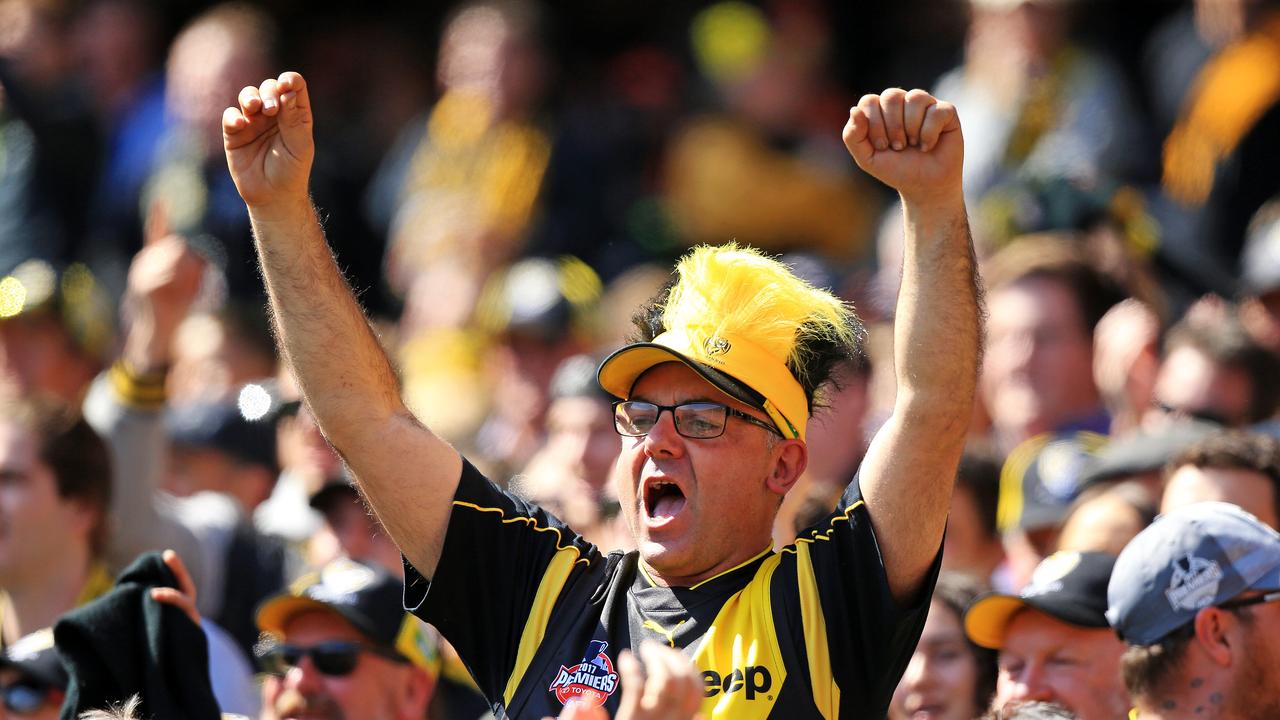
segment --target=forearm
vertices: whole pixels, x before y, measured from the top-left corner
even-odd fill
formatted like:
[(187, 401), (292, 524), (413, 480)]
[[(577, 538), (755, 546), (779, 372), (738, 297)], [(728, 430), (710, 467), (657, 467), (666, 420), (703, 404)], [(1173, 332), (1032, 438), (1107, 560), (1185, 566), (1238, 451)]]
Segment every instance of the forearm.
[(376, 513), (399, 547), (423, 574), (429, 577), (437, 562), (461, 468), (461, 457), (447, 444), (422, 426), (403, 405), (393, 368), (336, 265), (309, 201), (286, 212), (249, 212), (283, 358), (289, 363), (321, 430), (347, 462)]
[(249, 212), (282, 356), (293, 370), (312, 411), (331, 442), (337, 445), (357, 439), (370, 422), (379, 422), (402, 410), (396, 377), (385, 354), (338, 269), (310, 202), (303, 202), (286, 211)]
[(976, 389), (981, 348), (981, 306), (980, 287), (963, 199), (958, 194), (954, 199), (924, 203), (903, 201), (905, 228), (902, 283), (895, 316), (894, 346), (897, 393), (895, 413), (930, 422), (949, 444), (962, 444), (967, 430)]
[(903, 604), (915, 601), (920, 583), (937, 555), (946, 521), (957, 466), (970, 422), (980, 348), (980, 300), (969, 233), (962, 200), (958, 196), (953, 203), (931, 203), (925, 207), (904, 202), (905, 240), (903, 279), (895, 320), (895, 370), (898, 387), (893, 414), (871, 444), (864, 461), (862, 491), (872, 516), (894, 597)]

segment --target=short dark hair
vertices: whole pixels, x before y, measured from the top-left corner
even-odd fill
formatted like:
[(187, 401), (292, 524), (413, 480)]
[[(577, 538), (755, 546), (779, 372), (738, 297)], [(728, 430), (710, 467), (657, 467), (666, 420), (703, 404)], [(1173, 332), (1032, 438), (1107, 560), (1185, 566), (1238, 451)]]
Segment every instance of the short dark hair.
[(1124, 652), (1121, 659), (1122, 676), (1126, 689), (1133, 698), (1158, 697), (1164, 688), (1174, 677), (1176, 671), (1185, 654), (1185, 650), (1195, 633), (1195, 622), (1190, 622), (1171, 632), (1153, 645), (1131, 645)]
[[(962, 624), (966, 609), (980, 596), (989, 590), (981, 581), (971, 575), (962, 572), (942, 571), (939, 575), (932, 598), (950, 610)], [(974, 706), (982, 709), (988, 706), (995, 692), (998, 672), (997, 651), (979, 646), (972, 642), (966, 632), (965, 641), (976, 667)]]
[(94, 557), (101, 557), (105, 551), (108, 531), (108, 513), (112, 490), (112, 471), (110, 454), (103, 440), (83, 418), (67, 405), (49, 398), (0, 399), (0, 416), (32, 433), (37, 443), (37, 456), (52, 472), (59, 498), (78, 500), (97, 512), (98, 518), (90, 533), (90, 548)]
[(1268, 435), (1240, 430), (1230, 430), (1211, 435), (1188, 447), (1169, 464), (1167, 470), (1170, 474), (1185, 465), (1205, 469), (1230, 469), (1251, 471), (1264, 476), (1271, 481), (1273, 507), (1277, 518), (1280, 518), (1280, 440)]
[(1251, 390), (1246, 422), (1254, 423), (1271, 418), (1280, 402), (1280, 358), (1255, 341), (1241, 322), (1235, 309), (1231, 308), (1211, 323), (1192, 317), (1185, 318), (1170, 329), (1165, 337), (1164, 352), (1166, 357), (1178, 348), (1189, 347), (1199, 352), (1216, 364), (1242, 372), (1250, 378)]
[(1127, 294), (1121, 286), (1093, 265), (1079, 242), (1074, 241), (1069, 235), (1044, 233), (1020, 237), (995, 254), (983, 267), (983, 276), (989, 294), (1022, 281), (1033, 279), (1047, 279), (1065, 286), (1074, 297), (1087, 335), (1091, 335), (1097, 324), (1111, 307), (1125, 299)]
[(961, 456), (956, 477), (956, 486), (966, 488), (973, 498), (981, 530), (988, 539), (999, 538), (997, 516), (1002, 460), (994, 451), (983, 449), (967, 448)]

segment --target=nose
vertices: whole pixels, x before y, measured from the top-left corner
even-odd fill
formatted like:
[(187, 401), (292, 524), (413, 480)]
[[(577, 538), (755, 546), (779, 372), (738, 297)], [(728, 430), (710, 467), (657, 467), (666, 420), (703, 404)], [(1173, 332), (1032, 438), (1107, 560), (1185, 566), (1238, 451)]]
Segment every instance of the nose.
[(661, 457), (665, 458), (678, 457), (683, 454), (684, 444), (684, 438), (676, 431), (673, 411), (661, 410), (655, 423), (645, 437), (644, 448), (646, 455), (655, 458)]
[(323, 687), (323, 676), (315, 666), (309, 654), (300, 658), (298, 664), (287, 671), (285, 678), (285, 684), (301, 693), (305, 693)]

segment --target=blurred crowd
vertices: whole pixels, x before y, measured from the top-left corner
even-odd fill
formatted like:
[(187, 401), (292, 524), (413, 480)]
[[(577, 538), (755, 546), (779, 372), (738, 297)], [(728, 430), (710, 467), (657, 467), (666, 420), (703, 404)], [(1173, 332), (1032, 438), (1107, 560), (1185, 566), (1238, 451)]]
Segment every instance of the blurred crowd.
[[(111, 588), (113, 578), (143, 552), (172, 547), (187, 564), (209, 650), (213, 691), (224, 711), (275, 718), (301, 693), (253, 664), (282, 654), (262, 645), (262, 601), (359, 575), (365, 587), (402, 572), (399, 553), (368, 512), (275, 351), (244, 205), (227, 174), (218, 123), (240, 88), (287, 68), (305, 71), (320, 117), (312, 193), (337, 256), (395, 361), (411, 409), (492, 478), (543, 505), (603, 549), (628, 547), (608, 475), (619, 447), (609, 399), (594, 382), (599, 358), (625, 341), (632, 311), (667, 283), (672, 260), (691, 245), (732, 240), (778, 253), (804, 277), (850, 300), (869, 326), (866, 363), (848, 367), (809, 431), (810, 468), (785, 502), (774, 537), (780, 546), (831, 509), (893, 401), (892, 314), (901, 258), (901, 217), (894, 198), (854, 169), (837, 135), (858, 96), (889, 85), (920, 86), (957, 105), (966, 137), (965, 188), (987, 295), (987, 345), (969, 450), (959, 472), (933, 611), (892, 713), (908, 718), (927, 698), (962, 719), (982, 714), (991, 701), (1054, 700), (1082, 718), (1100, 717), (1067, 692), (1021, 676), (1002, 646), (963, 635), (965, 607), (985, 589), (1017, 595), (1058, 552), (1117, 554), (1160, 513), (1209, 499), (1234, 503), (1274, 528), (1280, 524), (1280, 5), (1266, 0), (1193, 0), (1116, 4), (1095, 0), (907, 0), (882, 9), (816, 0), (669, 4), (488, 2), (379, 12), (330, 3), (163, 3), (146, 0), (0, 0), (0, 649), (15, 646)], [(478, 717), (485, 709), (447, 645), (414, 623), (382, 633), (424, 670), (433, 717)], [(961, 652), (973, 671), (949, 690), (929, 652)], [(1083, 694), (1126, 699), (1116, 663)]]

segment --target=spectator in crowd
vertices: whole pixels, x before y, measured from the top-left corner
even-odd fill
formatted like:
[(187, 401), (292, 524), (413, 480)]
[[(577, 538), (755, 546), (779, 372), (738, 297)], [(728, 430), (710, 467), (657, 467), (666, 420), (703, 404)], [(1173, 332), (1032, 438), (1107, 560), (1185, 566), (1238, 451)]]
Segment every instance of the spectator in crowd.
[(1110, 177), (1130, 178), (1150, 162), (1151, 143), (1144, 144), (1139, 118), (1120, 70), (1104, 57), (1070, 40), (1072, 4), (1050, 0), (970, 0), (971, 16), (962, 65), (944, 75), (935, 86), (937, 95), (956, 104), (965, 114), (966, 130), (973, 132), (973, 142), (966, 148), (965, 189), (973, 199), (1012, 179), (1068, 177), (1089, 181)]
[[(1246, 228), (1257, 210), (1280, 191), (1280, 175), (1266, 159), (1275, 155), (1280, 114), (1280, 71), (1271, 59), (1280, 53), (1280, 7), (1270, 0), (1223, 3), (1203, 1), (1195, 2), (1198, 34), (1217, 51), (1199, 66), (1179, 105), (1177, 118), (1163, 143), (1160, 203), (1158, 217), (1162, 227), (1161, 251), (1171, 276), (1195, 294), (1210, 292), (1226, 297), (1235, 292)], [(1193, 42), (1178, 44), (1178, 51), (1194, 48)]]
[(1213, 434), (1221, 432), (1222, 426), (1217, 423), (1189, 418), (1181, 418), (1174, 422), (1158, 423), (1159, 427), (1151, 428), (1144, 427), (1124, 437), (1114, 438), (1099, 450), (1084, 471), (1080, 482), (1086, 489), (1101, 486), (1134, 483), (1142, 487), (1145, 494), (1157, 505), (1163, 492), (1167, 465), (1186, 448)]
[(1001, 470), (1000, 489), (996, 520), (1001, 534), (1014, 587), (1022, 587), (1042, 560), (1053, 552), (1057, 546), (1063, 522), (1082, 487), (1081, 479), (1095, 452), (1106, 440), (1100, 435), (1086, 431), (1038, 435), (1020, 444), (1010, 453)]
[(263, 604), (256, 615), (259, 628), (270, 635), (257, 649), (260, 666), (266, 674), (263, 684), (264, 720), (318, 715), (419, 720), (424, 717), (435, 685), (434, 671), (435, 649), (401, 604), (403, 585), (381, 569), (344, 559), (325, 566), (318, 574), (300, 580), (297, 592), (276, 596)]
[(1096, 326), (1094, 333), (1094, 380), (1112, 420), (1109, 434), (1114, 438), (1122, 437), (1139, 429), (1151, 402), (1160, 361), (1159, 343), (1161, 330), (1160, 319), (1148, 305), (1134, 298), (1128, 298), (1108, 310)]
[(1157, 503), (1147, 488), (1135, 482), (1122, 482), (1113, 484), (1097, 485), (1085, 489), (1073, 504), (1063, 522), (1056, 546), (1058, 551), (1096, 551), (1117, 555), (1137, 533), (1151, 523), (1157, 512)]
[(1103, 553), (1063, 553), (1048, 556), (1036, 569), (1029, 584), (1017, 595), (991, 594), (976, 601), (965, 614), (964, 625), (967, 636), (978, 645), (999, 651), (999, 670), (993, 709), (998, 711), (1027, 700), (1057, 702), (1082, 720), (1111, 720), (1124, 717), (1130, 705), (1120, 674), (1120, 657), (1124, 647), (1107, 625), (1107, 584), (1116, 558)]
[(347, 478), (341, 478), (327, 485), (310, 498), (310, 506), (323, 517), (323, 526), (312, 535), (307, 562), (314, 567), (321, 567), (340, 557), (345, 557), (367, 565), (378, 567), (388, 573), (402, 572), (402, 560), (398, 549), (368, 510), (353, 482)]
[(1227, 502), (1242, 508), (1272, 528), (1280, 528), (1280, 441), (1272, 437), (1240, 431), (1232, 431), (1211, 436), (1185, 449), (1169, 466), (1167, 483), (1161, 500), (1160, 511), (1165, 514), (1182, 507), (1205, 501)]
[(517, 478), (514, 490), (556, 515), (600, 548), (610, 550), (629, 545), (625, 528), (619, 517), (619, 501), (609, 478), (620, 449), (613, 423), (612, 398), (601, 390), (595, 378), (598, 360), (589, 355), (574, 355), (561, 362), (552, 378), (549, 389), (551, 399), (546, 415), (546, 442)]
[(1251, 338), (1240, 321), (1236, 308), (1214, 297), (1197, 302), (1181, 321), (1169, 330), (1164, 343), (1164, 353), (1154, 388), (1154, 407), (1148, 410), (1144, 425), (1154, 429), (1170, 418), (1190, 417), (1230, 427), (1240, 427), (1268, 419), (1275, 414), (1280, 393), (1280, 360)]
[(221, 272), (216, 277), (226, 285), (212, 293), (260, 304), (263, 291), (250, 257), (251, 243), (247, 218), (218, 152), (218, 125), (211, 120), (240, 87), (275, 62), (276, 24), (263, 8), (247, 3), (226, 2), (210, 7), (185, 25), (170, 45), (166, 66), (165, 105), (171, 121), (166, 135), (161, 140), (156, 162), (142, 190), (142, 202), (146, 208), (163, 207), (170, 230), (184, 235)]
[(1280, 653), (1275, 642), (1280, 626), (1280, 535), (1237, 507), (1226, 503), (1206, 502), (1183, 507), (1163, 515), (1126, 547), (1117, 562), (1108, 589), (1108, 620), (1127, 645), (1122, 662), (1124, 681), (1136, 704), (1135, 718), (1172, 720), (1196, 718), (1266, 718), (1280, 716)]
[(891, 703), (889, 713), (890, 720), (926, 717), (932, 720), (972, 720), (989, 706), (995, 690), (997, 664), (995, 651), (974, 644), (965, 634), (962, 621), (965, 611), (983, 591), (983, 586), (969, 576), (946, 571), (939, 576), (921, 638)]
[(61, 271), (43, 260), (33, 259), (23, 262), (0, 280), (0, 364), (0, 388), (10, 394), (37, 394), (53, 396), (74, 407), (81, 402), (89, 382), (101, 368), (112, 336), (113, 324), (108, 303), (92, 273), (84, 265), (74, 264)]
[(1005, 551), (996, 521), (1000, 481), (1000, 462), (990, 452), (970, 449), (961, 458), (948, 521), (948, 530), (944, 540), (943, 569), (969, 574), (998, 589), (1006, 591), (1008, 582)]
[[(772, 553), (770, 533), (779, 500), (804, 470), (804, 437), (814, 395), (838, 359), (852, 360), (861, 335), (845, 303), (804, 283), (778, 262), (735, 247), (699, 249), (684, 260), (668, 300), (643, 312), (639, 330), (657, 343), (637, 343), (611, 356), (600, 369), (602, 387), (626, 400), (615, 413), (615, 425), (628, 439), (614, 476), (640, 550), (611, 562), (536, 507), (500, 491), (406, 410), (387, 360), (333, 263), (305, 190), (313, 154), (311, 103), (301, 75), (289, 73), (243, 89), (239, 104), (223, 115), (228, 162), (254, 219), (280, 337), (321, 426), (350, 463), (381, 520), (409, 557), (407, 603), (457, 646), (496, 712), (546, 715), (577, 695), (617, 709), (616, 678), (608, 653), (650, 637), (683, 647), (698, 644), (699, 670), (743, 678), (725, 666), (745, 631), (759, 648), (787, 646), (799, 657), (814, 653), (833, 674), (813, 687), (796, 671), (782, 675), (782, 656), (755, 659), (777, 667), (778, 689), (762, 699), (769, 669), (750, 670), (752, 691), (732, 692), (729, 681), (702, 708), (729, 714), (751, 702), (794, 703), (802, 716), (883, 713), (925, 615), (924, 597), (934, 580), (952, 482), (968, 426), (980, 339), (977, 290), (961, 190), (962, 141), (954, 108), (918, 91), (867, 95), (851, 110), (844, 141), (858, 165), (899, 190), (909, 222), (895, 368), (900, 387), (893, 415), (872, 444), (858, 476), (822, 533), (827, 542), (797, 543), (792, 552)], [(739, 591), (769, 577), (797, 582), (785, 595), (806, 594), (830, 631), (827, 642), (795, 626), (747, 628), (749, 607), (771, 607), (770, 597)], [(680, 603), (680, 593), (693, 585), (724, 599), (756, 597), (721, 620), (698, 621)], [(545, 638), (537, 661), (516, 660), (524, 629)], [(848, 563), (878, 570), (872, 582), (851, 582)], [(711, 311), (739, 334), (704, 326)], [(818, 588), (846, 598), (827, 610)], [(328, 341), (337, 336), (348, 344), (339, 360)], [(663, 621), (642, 615), (648, 597)], [(708, 368), (722, 363), (753, 381)], [(885, 647), (872, 658), (860, 655), (868, 643)], [(738, 624), (739, 632), (713, 633), (715, 625)], [(786, 363), (797, 350), (813, 360), (809, 362)], [(873, 530), (868, 508), (879, 508)]]
[(0, 647), (53, 623), (60, 615), (106, 592), (113, 582), (103, 562), (108, 536), (108, 512), (112, 491), (112, 470), (107, 447), (89, 425), (69, 408), (51, 400), (6, 399), (0, 402), (0, 469), (5, 491), (0, 493), (0, 524), (5, 530), (0, 537)]
[(195, 309), (183, 319), (172, 336), (172, 363), (167, 379), (167, 392), (171, 403), (179, 405), (200, 403), (235, 402), (237, 394), (246, 383), (259, 382), (277, 375), (277, 361), (269, 324), (260, 307), (231, 302), (212, 310)]
[(998, 710), (993, 710), (982, 716), (982, 720), (1078, 720), (1077, 716), (1061, 706), (1055, 703), (1032, 701), (1028, 702), (1016, 703), (1004, 709)]
[(542, 53), (539, 9), (532, 3), (474, 3), (461, 8), (446, 23), (439, 46), (437, 77), (442, 93), (425, 123), (411, 129), (419, 134), (417, 141), (401, 140), (396, 151), (384, 161), (383, 178), (376, 182), (384, 196), (375, 202), (390, 219), (385, 274), (391, 287), (407, 305), (401, 322), (406, 336), (432, 328), (468, 326), (490, 273), (517, 260), (533, 217), (551, 150), (549, 137), (534, 119), (541, 103), (547, 65)]
[(1101, 274), (1088, 265), (1080, 249), (1065, 239), (1042, 236), (1018, 240), (994, 256), (984, 266), (983, 273), (988, 289), (988, 337), (991, 349), (985, 354), (980, 393), (992, 423), (992, 433), (997, 444), (1006, 451), (1037, 434), (1086, 430), (1105, 435), (1111, 425), (1093, 377), (1094, 328), (1109, 308), (1121, 299), (1119, 292)]
[(1280, 201), (1273, 199), (1258, 210), (1250, 224), (1241, 258), (1241, 273), (1238, 291), (1240, 298), (1240, 319), (1253, 340), (1274, 354), (1280, 355)]
[(54, 637), (51, 628), (43, 628), (5, 646), (0, 652), (0, 700), (3, 704), (0, 717), (15, 717), (33, 720), (58, 720), (69, 679), (54, 646)]

